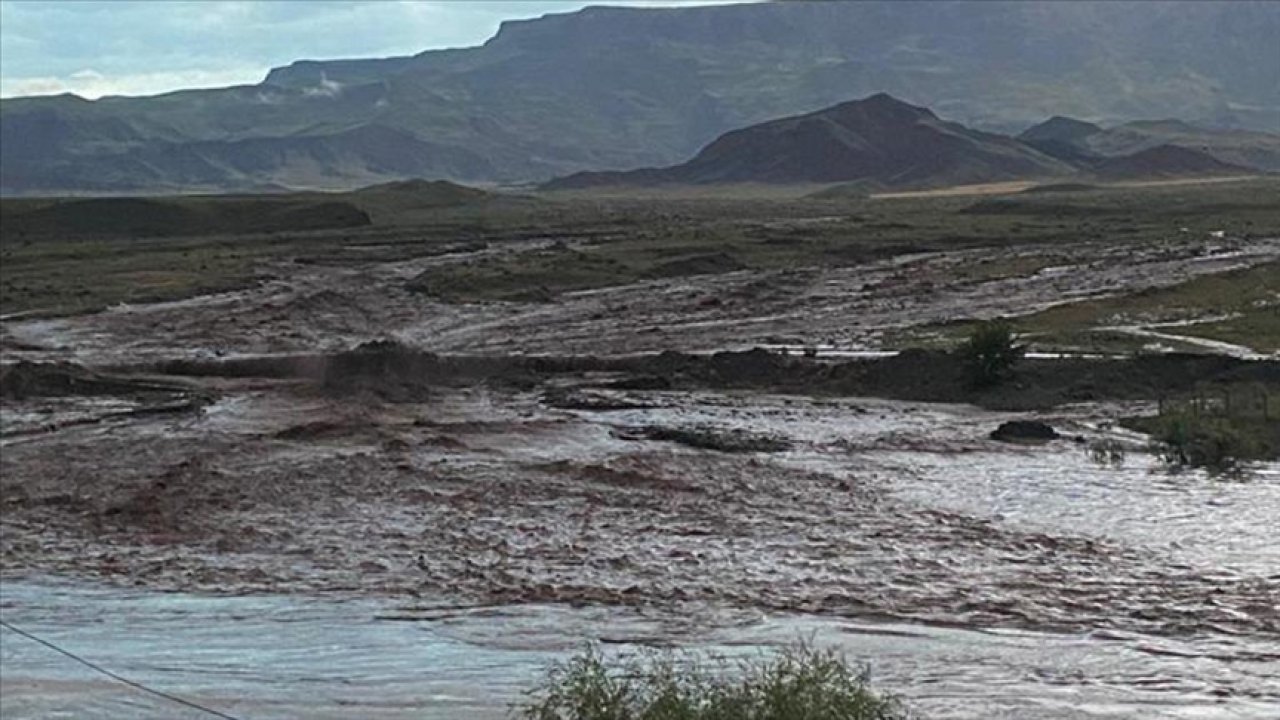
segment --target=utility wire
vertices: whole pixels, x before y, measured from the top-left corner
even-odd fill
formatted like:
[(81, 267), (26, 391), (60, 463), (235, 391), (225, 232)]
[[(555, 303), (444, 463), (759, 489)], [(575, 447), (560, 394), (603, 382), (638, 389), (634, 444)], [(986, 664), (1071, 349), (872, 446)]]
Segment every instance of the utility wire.
[(225, 720), (240, 720), (239, 718), (168, 693), (154, 689), (140, 683), (121, 676), (105, 668), (15, 626), (7, 621), (0, 619), (1, 626), (67, 657), (99, 673), (135, 689)]

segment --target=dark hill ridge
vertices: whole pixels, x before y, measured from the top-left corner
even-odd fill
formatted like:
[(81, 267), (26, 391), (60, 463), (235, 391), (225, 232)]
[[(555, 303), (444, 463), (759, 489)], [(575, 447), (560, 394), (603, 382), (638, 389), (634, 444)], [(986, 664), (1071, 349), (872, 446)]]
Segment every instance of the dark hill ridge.
[(429, 213), (487, 203), (530, 201), (526, 198), (505, 196), (444, 181), (431, 181), (416, 179), (371, 186), (356, 191), (336, 193), (313, 192), (242, 195), (195, 195), (156, 197), (104, 197), (52, 199), (6, 199), (1, 206), (4, 231), (19, 236), (87, 235), (152, 237), (287, 232), (357, 227), (385, 223), (386, 217), (411, 217), (414, 212)]
[(201, 196), (158, 198), (111, 197), (62, 200), (28, 210), (6, 207), (4, 213), (5, 232), (16, 236), (75, 235), (123, 235), (141, 237), (259, 233), (359, 227), (371, 224), (370, 215), (350, 202), (321, 196), (287, 195), (261, 196)]
[(132, 193), (183, 190), (245, 190), (267, 185), (338, 189), (418, 176), (477, 182), (531, 182), (584, 170), (617, 170), (678, 163), (730, 130), (880, 92), (911, 98), (971, 127), (1007, 132), (1043, 118), (1046, 109), (1113, 124), (1146, 117), (1176, 117), (1216, 126), (1280, 130), (1280, 2), (905, 2), (870, 0), (862, 2), (786, 2), (679, 8), (600, 7), (505, 24), (481, 47), (426, 52), (412, 57), (296, 63), (273, 71), (258, 85), (89, 101), (71, 97), (22, 98), (0, 101), (0, 192), (5, 194)]
[(1092, 167), (1092, 174), (1105, 179), (1146, 179), (1246, 175), (1257, 172), (1251, 168), (1225, 163), (1204, 152), (1174, 145), (1161, 145), (1128, 155), (1104, 159)]
[(666, 168), (608, 173), (580, 173), (550, 182), (547, 189), (569, 189), (611, 185), (636, 185), (758, 183), (783, 184), (868, 181), (883, 187), (924, 187), (1059, 176), (1072, 173), (1075, 168), (1009, 137), (977, 131), (938, 118), (933, 112), (882, 93), (801, 116), (784, 118), (721, 135), (687, 163)]
[(1102, 127), (1093, 123), (1062, 116), (1055, 116), (1030, 128), (1020, 134), (1018, 138), (1026, 142), (1061, 142), (1075, 144), (1090, 136), (1103, 131)]
[(1262, 132), (1203, 128), (1178, 120), (1135, 121), (1108, 128), (1070, 118), (1056, 117), (1030, 128), (1019, 135), (1019, 139), (1054, 157), (1083, 166), (1097, 165), (1107, 159), (1130, 155), (1162, 146), (1183, 148), (1207, 155), (1223, 164), (1246, 170), (1280, 172), (1280, 135)]

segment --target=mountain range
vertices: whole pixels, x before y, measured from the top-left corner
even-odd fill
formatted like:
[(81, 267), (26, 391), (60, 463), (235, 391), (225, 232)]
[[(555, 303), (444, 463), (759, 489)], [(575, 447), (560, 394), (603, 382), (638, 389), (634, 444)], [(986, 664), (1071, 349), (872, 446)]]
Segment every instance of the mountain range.
[[(271, 71), (260, 84), (137, 98), (111, 97), (90, 101), (71, 95), (0, 100), (0, 192), (7, 194), (106, 193), (342, 188), (411, 177), (434, 177), (485, 183), (528, 183), (585, 170), (616, 170), (678, 164), (727, 131), (826, 108), (852, 98), (887, 92), (933, 109), (951, 120), (989, 132), (1013, 133), (1058, 112), (1108, 127), (1165, 116), (1232, 131), (1280, 131), (1280, 3), (1266, 2), (786, 2), (679, 8), (599, 7), (505, 24), (480, 47), (429, 51), (411, 57), (334, 61), (301, 61)], [(1174, 126), (1136, 129), (1146, 142), (1163, 133), (1167, 143), (1188, 147), (1186, 134)], [(1076, 148), (1086, 154), (1106, 154), (1125, 138), (1110, 131)], [(1247, 142), (1229, 164), (1262, 165)], [(1061, 154), (1038, 149), (1036, 164), (1064, 160)], [(1004, 141), (964, 136), (992, 152)]]
[(1021, 133), (1019, 139), (1045, 153), (1084, 167), (1102, 164), (1109, 159), (1170, 147), (1202, 153), (1228, 166), (1280, 173), (1280, 134), (1240, 130), (1217, 130), (1198, 127), (1176, 120), (1130, 122), (1109, 128), (1076, 119), (1056, 116)]
[[(1260, 133), (1197, 132), (1185, 125), (1176, 139), (1157, 134), (1157, 140), (1181, 140), (1197, 147), (1164, 142), (1153, 144), (1130, 125), (1107, 130), (1093, 124), (1058, 116), (1027, 130), (1018, 138), (970, 129), (958, 123), (945, 121), (932, 112), (881, 93), (865, 99), (842, 103), (816, 112), (767, 122), (723, 134), (686, 162), (664, 168), (578, 173), (546, 183), (544, 188), (554, 190), (617, 186), (701, 185), (751, 183), (780, 184), (826, 184), (855, 182), (863, 189), (904, 189), (1076, 176), (1112, 180), (1257, 174), (1262, 168), (1234, 163), (1216, 156), (1219, 149), (1232, 159), (1241, 154), (1239, 144), (1229, 140), (1255, 140), (1263, 147), (1280, 143), (1280, 136)], [(1274, 159), (1260, 151), (1258, 158)]]

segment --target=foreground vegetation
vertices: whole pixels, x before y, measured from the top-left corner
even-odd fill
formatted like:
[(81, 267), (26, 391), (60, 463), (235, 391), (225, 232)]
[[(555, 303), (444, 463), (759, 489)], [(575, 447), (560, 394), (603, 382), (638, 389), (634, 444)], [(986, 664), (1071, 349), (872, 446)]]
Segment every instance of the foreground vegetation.
[(897, 700), (869, 690), (865, 672), (857, 669), (839, 654), (802, 645), (786, 649), (771, 659), (733, 663), (723, 660), (709, 666), (689, 657), (678, 660), (670, 654), (655, 654), (628, 662), (609, 662), (593, 647), (551, 670), (520, 711), (525, 720), (904, 720), (908, 714)]

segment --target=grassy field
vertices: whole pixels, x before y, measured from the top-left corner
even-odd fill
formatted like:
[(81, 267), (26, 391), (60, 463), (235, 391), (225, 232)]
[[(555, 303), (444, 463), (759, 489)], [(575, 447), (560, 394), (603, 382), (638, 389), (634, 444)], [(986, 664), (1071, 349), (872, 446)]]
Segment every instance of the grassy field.
[[(1107, 329), (1114, 327), (1159, 325), (1163, 323), (1180, 323), (1171, 327), (1159, 328), (1170, 335), (1199, 337), (1232, 343), (1263, 352), (1280, 352), (1280, 263), (1268, 263), (1248, 269), (1200, 277), (1177, 285), (1057, 306), (1012, 320), (1015, 330), (1038, 349), (1075, 348), (1102, 351), (1135, 351), (1154, 340)], [(918, 330), (897, 342), (942, 345), (958, 344), (974, 326), (969, 321)], [(1193, 344), (1161, 341), (1181, 349), (1192, 349)], [(1200, 318), (1226, 318), (1200, 322), (1189, 322)]]
[[(373, 218), (369, 226), (301, 231), (206, 234), (167, 237), (95, 236), (73, 231), (39, 234), (9, 232), (24, 214), (50, 201), (2, 201), (0, 219), (6, 227), (0, 240), (0, 302), (4, 313), (60, 314), (88, 311), (117, 303), (174, 299), (252, 283), (277, 274), (288, 264), (344, 264), (374, 260), (390, 261), (435, 254), (453, 247), (499, 246), (505, 242), (541, 238), (547, 245), (538, 251), (493, 255), (433, 270), (414, 281), (416, 289), (450, 300), (553, 300), (559, 293), (654, 278), (740, 270), (856, 265), (874, 259), (914, 252), (1023, 245), (1068, 247), (1082, 242), (1151, 243), (1185, 232), (1280, 235), (1280, 179), (1259, 179), (1232, 183), (1083, 189), (1079, 191), (982, 196), (816, 199), (789, 190), (735, 189), (695, 196), (554, 194), (536, 198), (463, 197), (458, 203), (416, 202), (411, 192), (342, 195)], [(1266, 298), (1227, 282), (1205, 309), (1242, 313), (1240, 318), (1196, 329), (1210, 337), (1273, 336), (1275, 308), (1248, 304)], [(1013, 256), (1006, 262), (957, 268), (974, 281), (1036, 271), (1046, 260)], [(1039, 317), (1030, 327), (1066, 333), (1110, 312), (1099, 306)], [(198, 206), (202, 199), (186, 198), (184, 206)], [(1166, 301), (1137, 298), (1139, 306)], [(1264, 272), (1256, 284), (1271, 283)]]

